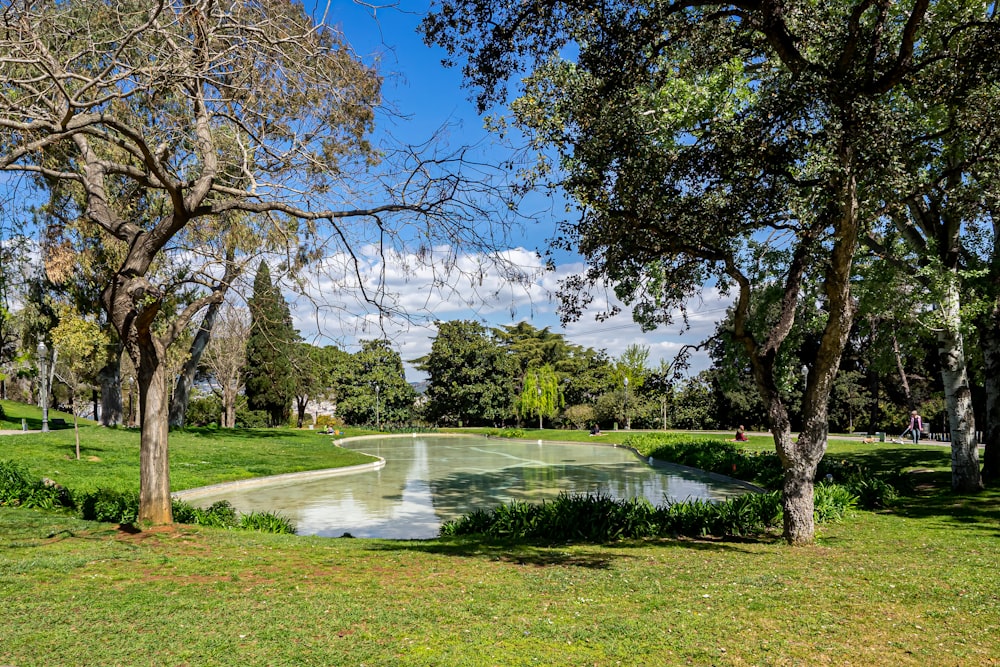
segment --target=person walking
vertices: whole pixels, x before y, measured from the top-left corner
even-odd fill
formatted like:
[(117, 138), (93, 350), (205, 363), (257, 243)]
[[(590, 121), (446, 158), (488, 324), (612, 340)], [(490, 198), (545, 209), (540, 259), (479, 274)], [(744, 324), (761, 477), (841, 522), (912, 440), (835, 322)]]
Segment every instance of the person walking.
[(908, 430), (912, 438), (913, 444), (919, 444), (920, 437), (922, 430), (922, 418), (915, 409), (910, 414), (910, 420)]

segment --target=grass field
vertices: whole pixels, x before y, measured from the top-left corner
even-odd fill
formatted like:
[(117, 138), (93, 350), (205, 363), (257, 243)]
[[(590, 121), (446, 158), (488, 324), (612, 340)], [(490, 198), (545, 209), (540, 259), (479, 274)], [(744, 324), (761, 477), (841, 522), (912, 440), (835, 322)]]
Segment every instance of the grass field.
[[(875, 467), (912, 469), (919, 480), (918, 495), (906, 498), (890, 513), (862, 513), (843, 523), (822, 525), (815, 545), (791, 549), (775, 538), (750, 541), (670, 540), (588, 545), (512, 544), (465, 538), (404, 541), (277, 536), (185, 526), (141, 532), (23, 509), (0, 508), (0, 665), (757, 665), (1000, 665), (1000, 492), (994, 489), (970, 498), (947, 493), (948, 450), (933, 446), (870, 445), (831, 440), (830, 456), (862, 460)], [(332, 448), (328, 437), (309, 432), (177, 433), (171, 436), (175, 488), (242, 476), (319, 465)], [(72, 431), (0, 437), (0, 458), (15, 458), (37, 475), (58, 470), (68, 487), (88, 483), (89, 476), (134, 486), (138, 466), (137, 433), (88, 427), (83, 434), (83, 454), (100, 460), (72, 461)], [(529, 437), (568, 439), (565, 432), (530, 432)], [(750, 444), (766, 449), (766, 437)]]

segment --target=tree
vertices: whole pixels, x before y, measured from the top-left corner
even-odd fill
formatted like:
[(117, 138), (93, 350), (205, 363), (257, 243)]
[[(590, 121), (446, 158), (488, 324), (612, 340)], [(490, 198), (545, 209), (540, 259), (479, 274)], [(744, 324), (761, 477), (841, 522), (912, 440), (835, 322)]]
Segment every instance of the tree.
[(80, 460), (80, 437), (79, 433), (77, 397), (86, 380), (95, 381), (101, 358), (101, 354), (107, 344), (107, 340), (96, 321), (82, 317), (66, 305), (58, 309), (59, 323), (50, 333), (53, 346), (54, 375), (68, 387), (71, 409), (74, 419), (74, 426), (76, 459)]
[(213, 392), (219, 396), (221, 407), (220, 424), (222, 428), (234, 428), (236, 421), (236, 408), (239, 395), (244, 386), (243, 382), (247, 348), (250, 331), (250, 317), (247, 311), (228, 305), (219, 311), (217, 321), (214, 326), (203, 356), (203, 363), (211, 377)]
[(427, 402), (425, 410), (428, 419), (440, 423), (475, 425), (479, 424), (492, 425), (502, 422), (512, 414), (513, 401), (519, 384), (512, 359), (500, 345), (496, 335), (477, 322), (467, 321), (440, 322), (429, 354), (416, 361), (418, 368), (428, 374)]
[(370, 424), (378, 428), (385, 424), (404, 424), (409, 421), (416, 391), (406, 381), (402, 360), (398, 352), (392, 349), (387, 340), (362, 340), (362, 348), (351, 357), (349, 381), (340, 389), (341, 397), (338, 403), (338, 415), (354, 424)]
[[(630, 344), (615, 363), (615, 380), (622, 388), (622, 408), (623, 422), (626, 430), (631, 429), (631, 416), (638, 402), (637, 398), (650, 371), (646, 366), (649, 356), (649, 348), (636, 344)], [(630, 411), (629, 397), (631, 391), (632, 402)]]
[[(682, 2), (638, 5), (618, 1), (596, 5), (549, 0), (525, 5), (479, 0), (450, 0), (424, 22), (426, 38), (469, 58), (464, 70), (482, 108), (507, 96), (507, 80), (529, 67), (520, 96), (511, 104), (514, 124), (525, 131), (543, 158), (537, 173), (549, 179), (545, 150), (555, 150), (563, 174), (557, 181), (578, 203), (580, 216), (562, 226), (559, 243), (582, 252), (589, 264), (586, 274), (565, 281), (561, 295), (564, 318), (579, 318), (596, 288), (611, 286), (646, 327), (669, 322), (674, 312), (710, 278), (736, 293), (733, 336), (746, 350), (784, 471), (783, 495), (784, 537), (792, 545), (813, 541), (813, 488), (816, 469), (826, 449), (828, 400), (855, 314), (850, 281), (860, 236), (882, 207), (884, 163), (915, 148), (899, 141), (892, 100), (923, 71), (961, 65), (947, 46), (948, 34), (969, 34), (962, 56), (994, 59), (995, 40), (968, 18), (964, 4), (920, 1), (911, 5)], [(814, 280), (823, 301), (822, 335), (809, 362), (802, 433), (794, 441), (783, 389), (787, 336), (793, 329), (805, 280)], [(750, 327), (749, 307), (756, 288), (774, 285), (780, 290), (779, 308), (763, 330)]]
[(262, 261), (255, 276), (253, 295), (249, 303), (251, 322), (246, 347), (246, 366), (244, 370), (244, 383), (249, 409), (268, 412), (270, 427), (287, 424), (297, 381), (293, 361), (294, 347), (298, 341), (298, 334), (292, 327), (290, 311), (287, 303), (271, 280), (268, 265)]
[(560, 378), (551, 366), (545, 365), (537, 368), (529, 369), (525, 376), (521, 392), (517, 404), (518, 413), (523, 416), (534, 415), (538, 417), (538, 428), (543, 429), (543, 417), (554, 418), (565, 404)]
[[(301, 5), (278, 0), (220, 3), (203, 0), (180, 4), (72, 0), (60, 3), (8, 2), (0, 50), (0, 169), (42, 176), (79, 190), (87, 222), (122, 242), (127, 252), (103, 288), (101, 304), (136, 368), (141, 410), (139, 524), (160, 524), (172, 521), (169, 476), (166, 352), (196, 317), (224, 295), (225, 257), (211, 251), (201, 235), (261, 239), (250, 247), (267, 248), (280, 241), (286, 271), (296, 271), (322, 255), (343, 257), (348, 273), (357, 273), (356, 252), (374, 242), (384, 250), (466, 243), (485, 248), (503, 234), (478, 235), (477, 225), (488, 217), (482, 199), (498, 193), (481, 170), (474, 181), (463, 177), (463, 151), (444, 152), (433, 141), (422, 148), (372, 145), (369, 136), (380, 100), (379, 74), (356, 57), (337, 30), (313, 20)], [(131, 211), (140, 199), (151, 203), (151, 217), (135, 218)], [(381, 306), (365, 287), (363, 297)]]

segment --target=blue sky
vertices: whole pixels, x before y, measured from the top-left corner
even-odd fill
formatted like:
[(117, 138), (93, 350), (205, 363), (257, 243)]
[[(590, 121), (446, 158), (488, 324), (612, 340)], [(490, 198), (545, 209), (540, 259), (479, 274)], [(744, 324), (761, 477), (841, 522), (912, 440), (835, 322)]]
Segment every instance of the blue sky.
[[(427, 354), (435, 333), (434, 320), (475, 319), (490, 327), (525, 321), (564, 334), (569, 342), (604, 350), (615, 357), (633, 342), (649, 347), (651, 366), (670, 359), (682, 345), (699, 343), (711, 333), (729, 302), (710, 289), (691, 305), (691, 329), (682, 335), (680, 324), (645, 334), (633, 323), (627, 307), (620, 316), (598, 323), (595, 312), (586, 314), (577, 322), (561, 327), (553, 297), (559, 279), (585, 269), (580, 257), (565, 253), (556, 256), (556, 271), (544, 273), (535, 252), (544, 250), (564, 206), (541, 196), (528, 200), (536, 221), (511, 236), (508, 260), (538, 277), (525, 287), (506, 284), (500, 276), (488, 274), (477, 283), (465, 283), (460, 279), (443, 289), (430, 287), (432, 276), (421, 271), (402, 272), (398, 267), (408, 263), (408, 257), (389, 257), (385, 264), (373, 253), (363, 266), (364, 279), (373, 285), (382, 275), (388, 300), (412, 315), (409, 320), (380, 318), (375, 312), (362, 313), (355, 302), (344, 296), (344, 284), (332, 284), (328, 278), (317, 278), (308, 298), (299, 298), (293, 305), (293, 316), (305, 339), (318, 344), (337, 344), (352, 352), (357, 349), (357, 340), (385, 335), (396, 344), (405, 361)], [(326, 23), (342, 28), (348, 42), (366, 62), (376, 62), (385, 79), (383, 95), (403, 117), (384, 119), (382, 127), (399, 139), (417, 144), (447, 124), (447, 140), (452, 148), (464, 145), (479, 145), (490, 160), (502, 161), (508, 154), (484, 128), (457, 69), (444, 68), (440, 63), (443, 51), (425, 46), (416, 30), (429, 5), (405, 0), (395, 5), (375, 8), (349, 1), (331, 3)], [(709, 366), (704, 354), (692, 359), (692, 373)], [(470, 254), (458, 258), (474, 268), (480, 259)], [(412, 381), (423, 377), (407, 363), (407, 376)]]

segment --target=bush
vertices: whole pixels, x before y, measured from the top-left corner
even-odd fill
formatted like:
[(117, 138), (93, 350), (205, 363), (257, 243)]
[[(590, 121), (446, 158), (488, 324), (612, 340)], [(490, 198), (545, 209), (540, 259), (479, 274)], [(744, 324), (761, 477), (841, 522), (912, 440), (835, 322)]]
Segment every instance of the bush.
[(825, 483), (816, 484), (814, 488), (814, 518), (818, 523), (827, 522), (838, 522), (849, 515), (857, 509), (857, 497), (851, 493), (849, 489), (839, 484)]
[(514, 428), (505, 428), (503, 429), (492, 429), (487, 432), (487, 437), (508, 438), (525, 438), (525, 433), (522, 429)]
[(139, 492), (99, 489), (96, 491), (84, 494), (78, 502), (82, 518), (86, 520), (132, 525), (137, 522), (139, 510)]
[(585, 404), (568, 406), (563, 413), (563, 418), (566, 423), (577, 429), (583, 429), (596, 421), (596, 412), (592, 406)]
[(197, 426), (201, 427), (213, 425), (218, 426), (221, 418), (221, 402), (216, 396), (203, 396), (205, 397), (192, 398), (189, 402), (188, 408), (185, 417), (185, 424), (188, 426)]
[(324, 429), (328, 426), (338, 429), (342, 429), (346, 426), (344, 420), (338, 417), (326, 414), (321, 414), (316, 417), (315, 424), (317, 429)]
[(251, 512), (240, 517), (238, 527), (243, 530), (252, 530), (260, 532), (280, 534), (295, 534), (296, 530), (291, 521), (285, 517), (274, 513), (266, 512)]
[(719, 503), (702, 500), (688, 500), (655, 507), (643, 498), (617, 500), (602, 494), (572, 495), (562, 494), (555, 500), (536, 504), (514, 501), (489, 511), (479, 510), (442, 525), (441, 535), (464, 535), (477, 534), (500, 538), (523, 539), (542, 539), (560, 542), (607, 542), (616, 540), (671, 536), (744, 536), (761, 534), (779, 525), (781, 518), (780, 493), (748, 494)]
[(62, 507), (73, 507), (72, 497), (64, 488), (57, 484), (38, 479), (32, 479), (26, 468), (12, 461), (0, 460), (0, 505), (18, 506), (50, 510)]
[(204, 509), (195, 507), (183, 501), (174, 499), (172, 507), (174, 520), (179, 523), (202, 525), (221, 528), (233, 528), (239, 526), (236, 511), (229, 501), (221, 500)]

